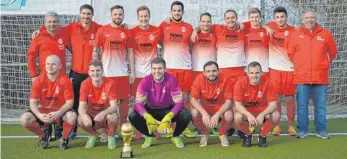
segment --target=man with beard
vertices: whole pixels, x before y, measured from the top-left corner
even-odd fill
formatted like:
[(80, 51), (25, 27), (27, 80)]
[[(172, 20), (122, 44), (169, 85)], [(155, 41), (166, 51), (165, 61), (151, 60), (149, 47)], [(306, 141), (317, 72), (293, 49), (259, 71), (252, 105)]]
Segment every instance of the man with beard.
[(60, 149), (64, 150), (68, 148), (68, 144), (69, 140), (68, 136), (76, 122), (77, 115), (72, 108), (74, 100), (73, 96), (72, 84), (69, 78), (64, 74), (60, 73), (60, 69), (62, 69), (62, 66), (59, 55), (54, 54), (46, 56), (48, 57), (45, 60), (45, 73), (41, 73), (33, 82), (30, 95), (30, 110), (21, 115), (20, 120), (23, 127), (32, 132), (36, 134), (40, 139), (39, 147), (42, 149), (46, 149), (48, 146), (49, 138), (50, 134), (45, 133), (41, 128), (42, 127), (50, 125), (54, 123), (59, 125), (64, 128), (63, 133), (62, 140), (60, 144)]
[[(124, 18), (124, 8), (120, 5), (116, 5), (110, 8), (112, 21), (111, 23), (100, 28), (99, 29), (96, 35), (95, 44), (93, 54), (93, 59), (101, 59), (103, 64), (104, 72), (104, 77), (109, 77), (114, 80), (117, 86), (117, 96), (120, 101), (119, 109), (120, 113), (120, 125), (124, 124), (127, 120), (128, 113), (129, 109), (129, 104), (130, 86), (134, 81), (135, 77), (134, 62), (134, 58), (131, 39), (132, 38), (130, 30), (126, 30), (120, 27)], [(130, 64), (130, 74), (128, 73), (128, 69), (127, 60)]]
[[(192, 74), (192, 65), (190, 49), (190, 37), (193, 29), (191, 25), (181, 20), (184, 13), (184, 6), (182, 2), (178, 1), (174, 1), (171, 5), (171, 16), (170, 23), (162, 22), (159, 27), (161, 28), (163, 35), (163, 58), (167, 63), (167, 67), (166, 71), (174, 76), (178, 81), (179, 86), (183, 93), (184, 101), (184, 105), (189, 111), (190, 109), (189, 94), (191, 87), (193, 79)], [(196, 133), (192, 132), (187, 128), (183, 134), (187, 137), (195, 137)]]
[(89, 78), (82, 82), (81, 87), (80, 96), (80, 100), (78, 122), (81, 128), (90, 134), (88, 141), (85, 146), (87, 148), (91, 148), (95, 146), (96, 136), (96, 130), (102, 128), (109, 129), (108, 138), (108, 149), (116, 149), (116, 140), (114, 136), (117, 127), (118, 119), (118, 108), (116, 92), (116, 86), (113, 80), (105, 77), (103, 77), (103, 73), (102, 62), (98, 60), (94, 60), (89, 63)]
[(165, 62), (162, 58), (158, 57), (151, 60), (151, 74), (143, 78), (140, 83), (136, 94), (134, 110), (129, 115), (129, 119), (132, 125), (139, 131), (143, 134), (147, 136), (143, 145), (142, 144), (142, 148), (146, 148), (151, 146), (155, 139), (153, 133), (157, 131), (164, 135), (170, 132), (170, 126), (171, 122), (176, 122), (176, 126), (171, 139), (177, 148), (183, 148), (184, 145), (179, 135), (184, 131), (191, 120), (191, 115), (189, 111), (184, 108), (182, 93), (179, 87), (176, 79), (170, 74), (165, 72), (166, 66)]
[[(162, 35), (161, 31), (159, 28), (149, 24), (150, 18), (151, 18), (150, 13), (150, 9), (146, 6), (141, 6), (137, 9), (137, 13), (139, 25), (131, 30), (133, 36), (132, 40), (134, 53), (135, 63), (135, 78), (134, 82), (131, 86), (131, 94), (134, 98), (137, 88), (141, 80), (147, 75), (151, 74), (151, 60), (158, 56), (158, 47), (157, 47)], [(141, 139), (141, 133), (136, 133), (136, 139)], [(160, 134), (156, 134), (157, 137), (160, 137)]]
[(253, 61), (248, 66), (247, 77), (244, 77), (236, 82), (234, 90), (235, 112), (234, 118), (236, 125), (239, 130), (245, 134), (245, 136), (242, 136), (243, 140), (242, 147), (251, 147), (252, 133), (249, 129), (249, 127), (262, 126), (262, 129), (259, 135), (258, 144), (259, 147), (267, 147), (266, 139), (266, 135), (271, 131), (275, 123), (277, 123), (280, 118), (280, 115), (277, 110), (277, 86), (270, 80), (268, 76), (262, 76), (262, 70), (261, 65), (257, 62)]
[(209, 61), (203, 65), (203, 74), (198, 75), (195, 80), (192, 87), (191, 96), (192, 113), (193, 123), (195, 126), (202, 134), (199, 147), (200, 146), (202, 147), (207, 146), (207, 142), (209, 134), (207, 127), (213, 128), (217, 126), (217, 125), (220, 120), (220, 126), (219, 137), (222, 146), (228, 146), (230, 145), (227, 138), (225, 134), (229, 124), (230, 126), (233, 121), (232, 101), (233, 93), (233, 87), (230, 78), (224, 74), (219, 72), (219, 68), (217, 63), (213, 61)]

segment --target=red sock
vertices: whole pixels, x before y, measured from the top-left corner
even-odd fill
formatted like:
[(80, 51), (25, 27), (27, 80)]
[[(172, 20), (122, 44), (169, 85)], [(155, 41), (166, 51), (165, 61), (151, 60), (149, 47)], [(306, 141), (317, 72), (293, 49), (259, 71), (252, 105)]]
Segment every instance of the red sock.
[(126, 124), (129, 110), (129, 101), (128, 99), (124, 99), (120, 104), (119, 107), (120, 107), (119, 111), (120, 109), (120, 119), (119, 124), (120, 128), (125, 122)]
[(195, 127), (199, 130), (202, 135), (208, 135), (209, 133), (208, 129), (206, 127), (203, 123), (202, 118), (198, 117), (200, 118), (193, 118), (192, 122)]
[(80, 125), (80, 127), (84, 130), (89, 133), (90, 136), (96, 136), (96, 132), (92, 126), (88, 127), (84, 126), (85, 125)]
[(240, 123), (235, 122), (235, 124), (238, 130), (242, 131), (242, 132), (248, 136), (252, 134), (249, 129), (249, 123), (247, 121), (243, 121), (243, 122), (239, 124)]
[[(278, 102), (277, 105), (277, 109), (281, 117), (282, 110), (282, 106), (280, 102)], [(276, 125), (280, 126), (280, 119), (276, 124)]]
[(109, 133), (108, 131), (108, 136), (114, 136), (116, 129), (118, 126), (118, 124), (115, 124), (108, 121), (107, 124), (108, 122), (108, 127)]
[(63, 138), (66, 139), (67, 139), (74, 126), (71, 124), (65, 121), (64, 123), (63, 121)]
[(29, 124), (23, 127), (25, 128), (31, 132), (32, 132), (41, 138), (44, 138), (45, 137), (45, 133), (40, 127), (38, 122), (34, 122), (30, 124)]
[(292, 101), (288, 102), (287, 100), (287, 110), (286, 108), (287, 112), (288, 122), (288, 126), (293, 126), (294, 124), (295, 115), (295, 111), (296, 107), (295, 106), (295, 102)]
[(260, 136), (265, 136), (272, 130), (274, 126), (274, 122), (270, 120), (266, 120), (264, 124), (262, 125), (262, 129), (260, 133)]

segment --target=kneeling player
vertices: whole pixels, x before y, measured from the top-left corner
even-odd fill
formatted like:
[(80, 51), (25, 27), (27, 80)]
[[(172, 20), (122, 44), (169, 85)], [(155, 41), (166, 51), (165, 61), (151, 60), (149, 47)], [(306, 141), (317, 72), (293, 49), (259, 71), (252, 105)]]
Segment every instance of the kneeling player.
[(153, 132), (157, 131), (164, 135), (172, 133), (170, 127), (171, 122), (176, 122), (176, 126), (171, 139), (177, 148), (183, 148), (184, 145), (179, 136), (187, 127), (191, 119), (191, 115), (189, 111), (184, 108), (184, 103), (181, 90), (179, 88), (177, 80), (170, 74), (165, 72), (166, 64), (162, 58), (156, 57), (151, 62), (151, 75), (145, 76), (140, 83), (137, 90), (135, 101), (134, 111), (129, 114), (129, 119), (132, 125), (139, 131), (146, 136), (145, 142), (142, 146), (142, 148), (150, 147), (155, 139), (153, 136)]
[(271, 131), (274, 125), (280, 118), (279, 112), (277, 110), (277, 101), (276, 103), (277, 96), (276, 91), (278, 88), (269, 80), (267, 76), (262, 76), (262, 72), (261, 65), (257, 62), (251, 62), (248, 66), (247, 76), (237, 81), (235, 85), (234, 92), (235, 110), (236, 108), (235, 117), (235, 122), (239, 130), (240, 130), (245, 134), (242, 146), (245, 147), (251, 147), (252, 133), (249, 129), (255, 126), (262, 125), (262, 129), (259, 136), (258, 145), (260, 147), (267, 147), (266, 139), (266, 135)]
[(116, 140), (114, 134), (118, 124), (118, 114), (117, 112), (118, 108), (116, 92), (116, 86), (113, 80), (103, 77), (103, 71), (102, 62), (98, 60), (94, 60), (89, 63), (89, 71), (88, 69), (89, 78), (88, 78), (82, 82), (80, 92), (80, 98), (78, 122), (81, 128), (88, 132), (90, 136), (88, 141), (85, 147), (90, 148), (94, 147), (97, 135), (96, 130), (102, 128), (108, 128), (108, 148), (112, 149), (116, 148)]
[[(233, 94), (232, 88), (233, 88), (231, 81), (223, 74), (219, 74), (219, 68), (217, 63), (212, 61), (208, 61), (203, 67), (203, 74), (198, 75), (193, 84), (191, 94), (191, 104), (193, 108), (191, 109), (193, 120), (194, 125), (202, 134), (200, 142), (200, 146), (207, 146), (207, 141), (209, 132), (206, 126), (212, 128), (216, 127), (219, 121), (221, 122), (221, 126), (219, 132), (219, 137), (221, 141), (221, 146), (228, 146), (230, 145), (225, 134), (227, 129), (228, 129), (228, 125), (232, 125), (233, 120), (232, 101), (231, 101)], [(200, 104), (198, 101), (199, 98)]]
[[(75, 123), (77, 116), (75, 112), (71, 110), (74, 102), (73, 98), (74, 96), (73, 91), (72, 84), (69, 78), (64, 74), (60, 74), (59, 71), (62, 67), (60, 59), (57, 55), (51, 55), (46, 58), (46, 73), (42, 74), (33, 82), (32, 89), (30, 95), (30, 110), (26, 112), (21, 116), (20, 120), (23, 127), (34, 133), (40, 137), (40, 148), (45, 149), (48, 147), (49, 134), (47, 134), (40, 128), (48, 126), (53, 123), (58, 124), (63, 127), (63, 136), (60, 144), (60, 148), (64, 150), (68, 148), (68, 136), (72, 129)], [(37, 102), (40, 101), (40, 104)]]

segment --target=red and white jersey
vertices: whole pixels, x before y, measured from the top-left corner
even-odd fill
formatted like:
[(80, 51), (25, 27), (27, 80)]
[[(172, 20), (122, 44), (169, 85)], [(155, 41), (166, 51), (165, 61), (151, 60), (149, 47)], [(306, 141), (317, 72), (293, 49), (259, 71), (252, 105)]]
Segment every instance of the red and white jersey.
[(104, 72), (104, 76), (107, 77), (113, 77), (128, 76), (127, 55), (127, 50), (128, 48), (132, 48), (131, 41), (131, 37), (130, 30), (125, 30), (122, 28), (116, 28), (112, 27), (110, 24), (99, 28), (97, 34), (96, 33), (95, 46), (98, 47), (102, 47), (102, 60)]
[(150, 25), (148, 29), (147, 30), (143, 30), (138, 26), (132, 29), (133, 41), (132, 39), (135, 61), (135, 74), (137, 78), (142, 78), (150, 74), (151, 72), (151, 60), (158, 56), (158, 46), (157, 46), (159, 41), (162, 36), (161, 31), (160, 29), (154, 26)]
[(213, 33), (217, 36), (217, 62), (220, 68), (241, 67), (245, 66), (246, 62), (245, 58), (244, 41), (244, 32), (241, 30), (232, 30), (223, 25), (213, 25), (212, 29)]
[(271, 22), (266, 25), (275, 31), (274, 32), (270, 40), (269, 47), (269, 67), (273, 69), (284, 71), (294, 71), (294, 67), (292, 62), (290, 60), (286, 51), (284, 44), (285, 40), (289, 35), (291, 32), (296, 31), (294, 27), (289, 25), (288, 24), (286, 28), (279, 28), (275, 22)]
[(211, 61), (216, 61), (216, 44), (217, 40), (215, 35), (212, 33), (199, 33), (198, 37), (195, 41), (193, 45), (192, 54), (192, 70), (195, 71), (203, 71), (203, 67), (206, 62)]
[(191, 69), (192, 62), (191, 58), (191, 54), (189, 49), (190, 37), (193, 30), (192, 26), (188, 23), (182, 22), (177, 23), (172, 21), (169, 25), (165, 22), (160, 23), (160, 27), (163, 33), (163, 58), (166, 62), (166, 64), (167, 68), (172, 69)]
[(245, 43), (246, 57), (247, 65), (252, 62), (256, 61), (261, 64), (262, 70), (264, 72), (269, 72), (269, 60), (268, 49), (269, 37), (267, 33), (266, 29), (262, 28), (255, 29), (250, 27), (248, 28), (245, 27), (245, 35), (246, 33)]

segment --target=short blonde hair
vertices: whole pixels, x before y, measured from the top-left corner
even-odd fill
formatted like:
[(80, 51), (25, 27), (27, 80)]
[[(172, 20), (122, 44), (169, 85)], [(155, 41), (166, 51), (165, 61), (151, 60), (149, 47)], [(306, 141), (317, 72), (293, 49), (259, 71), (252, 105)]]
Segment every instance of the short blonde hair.
[(258, 15), (261, 16), (261, 12), (260, 9), (256, 8), (251, 8), (248, 13), (248, 15), (256, 13), (260, 14)]
[(150, 9), (145, 5), (143, 5), (137, 8), (137, 15), (139, 15), (139, 11), (147, 10), (149, 14), (150, 17)]

